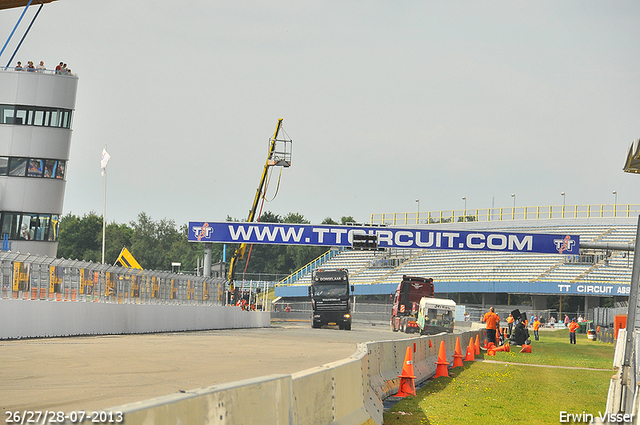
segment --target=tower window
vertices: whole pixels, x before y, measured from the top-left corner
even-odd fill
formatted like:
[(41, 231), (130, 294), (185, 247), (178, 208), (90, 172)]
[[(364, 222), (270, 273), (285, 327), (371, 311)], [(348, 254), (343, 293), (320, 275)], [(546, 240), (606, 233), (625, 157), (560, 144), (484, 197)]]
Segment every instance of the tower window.
[(17, 105), (7, 105), (0, 104), (0, 124), (39, 126), (52, 127), (70, 129), (72, 120), (73, 111), (68, 109)]

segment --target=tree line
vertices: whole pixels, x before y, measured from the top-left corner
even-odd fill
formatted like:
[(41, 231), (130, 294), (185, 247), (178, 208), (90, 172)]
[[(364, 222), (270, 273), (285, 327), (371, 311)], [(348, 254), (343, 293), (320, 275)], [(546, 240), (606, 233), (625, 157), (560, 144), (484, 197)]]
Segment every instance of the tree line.
[[(195, 271), (199, 259), (204, 257), (204, 244), (188, 242), (188, 228), (186, 224), (178, 227), (174, 220), (167, 219), (155, 220), (142, 211), (136, 221), (120, 224), (115, 222), (107, 223), (105, 229), (105, 263), (111, 264), (115, 263), (123, 247), (127, 248), (144, 269), (170, 271), (172, 262), (180, 262), (183, 272)], [(236, 279), (240, 279), (243, 273), (286, 276), (326, 252), (326, 247), (256, 244), (246, 250), (244, 259), (237, 264)], [(57, 257), (96, 262), (101, 262), (102, 252), (102, 233), (103, 219), (94, 212), (78, 216), (70, 213), (62, 217), (60, 221)], [(259, 222), (280, 223), (311, 224), (301, 213), (291, 213), (281, 216), (268, 211), (260, 216)], [(227, 265), (239, 244), (224, 244), (214, 243), (212, 253), (212, 262), (221, 262), (225, 257)], [(328, 217), (323, 220), (322, 224), (345, 224), (356, 221), (350, 216), (343, 216), (339, 223)], [(227, 221), (240, 221), (227, 215)]]

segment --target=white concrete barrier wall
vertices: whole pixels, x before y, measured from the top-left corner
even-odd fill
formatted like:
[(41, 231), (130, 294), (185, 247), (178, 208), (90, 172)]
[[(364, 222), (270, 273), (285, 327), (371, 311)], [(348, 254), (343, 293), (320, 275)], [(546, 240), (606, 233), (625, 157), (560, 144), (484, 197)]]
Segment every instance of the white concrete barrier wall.
[(88, 335), (140, 333), (259, 327), (270, 327), (270, 314), (266, 312), (248, 312), (236, 307), (189, 305), (135, 304), (47, 301), (31, 300), (0, 299), (0, 339)]
[(346, 425), (381, 425), (383, 418), (382, 400), (389, 395), (397, 393), (407, 348), (411, 348), (414, 364), (414, 373), (419, 383), (433, 376), (441, 341), (445, 341), (447, 360), (451, 363), (454, 355), (456, 337), (460, 338), (462, 355), (466, 353), (470, 338), (478, 334), (484, 341), (484, 330), (460, 333), (360, 344), (355, 354), (348, 359), (328, 364), (291, 375), (278, 375), (188, 391), (184, 394), (173, 395), (106, 409), (123, 412), (126, 425), (147, 424), (219, 424)]
[(363, 374), (363, 362), (366, 358), (366, 346), (361, 344), (356, 353), (348, 359), (328, 364), (292, 375), (293, 423), (301, 425), (326, 424), (354, 424), (373, 423), (365, 406), (366, 380)]
[(166, 425), (187, 424), (225, 424), (232, 425), (249, 424), (254, 425), (277, 424), (293, 424), (291, 390), (292, 378), (288, 375), (272, 375), (270, 376), (192, 390), (184, 393), (169, 395), (106, 410), (107, 411), (124, 413), (124, 424)]

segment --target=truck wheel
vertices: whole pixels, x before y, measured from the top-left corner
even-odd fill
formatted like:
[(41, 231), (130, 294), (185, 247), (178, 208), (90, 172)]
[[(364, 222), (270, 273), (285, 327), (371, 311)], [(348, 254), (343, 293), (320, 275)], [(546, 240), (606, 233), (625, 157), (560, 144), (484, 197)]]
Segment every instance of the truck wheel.
[(350, 331), (351, 329), (351, 323), (346, 324), (344, 325), (344, 329)]
[(320, 324), (313, 322), (312, 323), (312, 328), (320, 328), (321, 326)]

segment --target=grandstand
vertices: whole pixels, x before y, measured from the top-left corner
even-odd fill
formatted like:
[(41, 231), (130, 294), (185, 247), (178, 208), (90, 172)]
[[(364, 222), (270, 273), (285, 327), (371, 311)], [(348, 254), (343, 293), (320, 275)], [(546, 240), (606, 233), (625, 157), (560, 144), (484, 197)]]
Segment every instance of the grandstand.
[[(337, 251), (324, 262), (316, 261), (313, 268), (345, 268), (349, 270), (351, 283), (355, 285), (354, 295), (392, 294), (404, 274), (434, 278), (437, 293), (501, 293), (545, 295), (623, 296), (628, 295), (634, 252), (581, 249), (580, 255), (572, 256), (556, 254), (516, 253), (504, 252), (437, 250), (409, 250), (395, 249), (388, 251), (357, 251), (347, 250)], [(520, 219), (514, 214), (503, 220), (416, 224), (405, 221), (400, 227), (441, 230), (486, 231), (580, 235), (580, 242), (595, 242), (625, 244), (635, 244), (637, 218), (636, 209), (618, 205), (621, 210), (634, 211), (624, 217), (591, 216), (587, 217)], [(298, 273), (276, 285), (276, 296), (289, 297), (305, 297), (310, 280), (312, 267), (307, 267), (307, 273)]]

